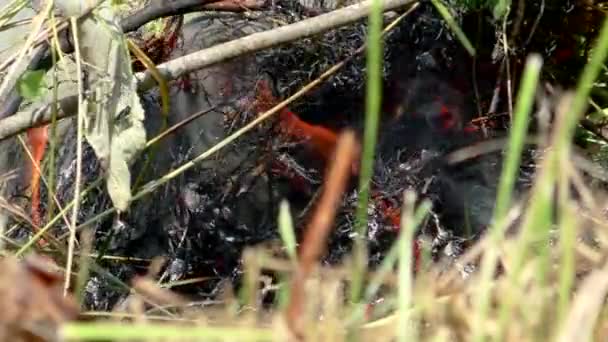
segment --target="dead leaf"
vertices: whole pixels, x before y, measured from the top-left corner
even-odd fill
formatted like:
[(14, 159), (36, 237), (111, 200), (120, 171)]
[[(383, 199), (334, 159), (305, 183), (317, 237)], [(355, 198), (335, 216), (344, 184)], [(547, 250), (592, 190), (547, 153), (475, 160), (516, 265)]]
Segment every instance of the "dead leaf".
[[(88, 77), (87, 87), (90, 91), (87, 97), (87, 114), (85, 118), (85, 135), (88, 143), (92, 146), (106, 173), (106, 181), (108, 192), (117, 211), (126, 211), (131, 199), (131, 176), (129, 168), (130, 163), (145, 146), (146, 138), (145, 129), (143, 125), (144, 111), (136, 90), (136, 80), (133, 74), (130, 57), (125, 39), (119, 25), (119, 20), (108, 1), (98, 5), (95, 13), (78, 22), (79, 41), (81, 49), (82, 66)], [(85, 5), (81, 1), (66, 0), (57, 2), (57, 6), (62, 9), (65, 15), (76, 15), (85, 10)]]
[(52, 261), (36, 256), (30, 256), (24, 262), (10, 256), (0, 260), (0, 267), (2, 271), (0, 275), (0, 333), (0, 341), (46, 341), (54, 339), (58, 326), (66, 321), (75, 320), (79, 314), (78, 305), (72, 297), (63, 297), (62, 281), (63, 277), (60, 273), (53, 271)]

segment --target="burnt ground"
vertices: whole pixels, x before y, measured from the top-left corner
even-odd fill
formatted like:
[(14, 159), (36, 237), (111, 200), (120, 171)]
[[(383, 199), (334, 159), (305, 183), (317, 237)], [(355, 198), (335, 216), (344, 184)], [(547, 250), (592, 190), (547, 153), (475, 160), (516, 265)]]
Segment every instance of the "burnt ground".
[[(468, 55), (430, 3), (424, 3), (387, 36), (385, 43), (383, 116), (380, 130), (367, 236), (371, 267), (380, 262), (397, 235), (394, 209), (399, 208), (404, 189), (414, 189), (433, 204), (432, 214), (417, 234), (436, 261), (453, 259), (484, 232), (492, 213), (501, 166), (502, 152), (489, 153), (457, 163), (449, 163), (445, 157), (451, 152), (508, 133), (508, 113), (500, 24), (493, 22), (489, 10), (465, 11), (457, 18), (479, 51), (474, 60)], [(138, 202), (127, 213), (98, 220), (87, 226), (95, 231), (95, 252), (102, 254), (136, 258), (166, 257), (163, 278), (171, 281), (202, 277), (208, 280), (175, 289), (197, 297), (212, 300), (227, 279), (238, 287), (242, 273), (242, 253), (245, 247), (280, 241), (276, 221), (280, 200), (289, 199), (298, 235), (305, 226), (322, 180), (326, 160), (309, 147), (311, 141), (289, 139), (273, 131), (281, 122), (273, 121), (244, 136), (225, 149)], [(200, 71), (171, 83), (171, 125), (203, 109), (210, 112), (161, 142), (143, 181), (153, 180), (194, 157), (259, 114), (248, 105), (256, 99), (255, 89), (260, 80), (268, 81), (277, 99), (285, 98), (340, 60), (350, 56), (365, 40), (365, 22)], [(516, 86), (525, 55), (535, 51), (545, 56), (546, 70), (543, 78), (555, 86), (571, 86), (582, 67), (586, 50), (571, 35), (594, 35), (579, 26), (595, 19), (574, 1), (556, 1), (547, 5), (539, 24), (534, 26), (540, 10), (537, 4), (528, 4), (521, 21), (515, 11), (509, 29), (521, 22), (512, 42), (513, 52), (509, 59), (512, 83)], [(289, 109), (310, 125), (318, 125), (336, 131), (351, 126), (361, 135), (365, 102), (365, 59), (361, 55), (321, 86), (291, 105)], [(272, 18), (294, 23), (310, 13), (280, 0), (273, 10), (245, 19), (238, 15), (197, 14), (187, 17), (171, 58), (273, 26)], [(324, 262), (339, 263), (351, 250), (357, 194), (355, 177), (342, 203)], [(90, 309), (109, 310), (128, 294), (103, 274), (94, 272), (86, 285), (86, 306)], [(59, 152), (58, 197), (63, 204), (72, 199), (74, 155), (71, 132)], [(97, 187), (84, 197), (79, 219), (81, 224), (112, 205), (102, 187)], [(147, 271), (147, 262), (99, 260), (98, 264), (123, 281)], [(149, 137), (154, 136), (160, 127), (158, 94), (154, 91), (144, 94)], [(535, 149), (526, 150), (516, 191), (523, 200), (534, 170)], [(89, 185), (100, 175), (92, 150), (86, 149), (84, 183)], [(575, 9), (566, 28), (553, 25), (569, 7)], [(58, 223), (52, 232), (58, 236), (66, 233), (66, 227)], [(16, 230), (13, 239), (27, 238), (26, 230)], [(148, 153), (135, 166), (139, 171)], [(498, 105), (491, 109), (491, 103), (498, 98)], [(564, 33), (568, 26), (579, 29)], [(386, 15), (386, 22), (397, 16)]]

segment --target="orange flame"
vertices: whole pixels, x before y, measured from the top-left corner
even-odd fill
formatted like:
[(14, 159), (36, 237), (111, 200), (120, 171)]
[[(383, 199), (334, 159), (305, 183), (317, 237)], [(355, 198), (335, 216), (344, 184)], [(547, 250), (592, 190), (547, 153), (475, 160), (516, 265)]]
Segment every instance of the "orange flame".
[[(330, 160), (337, 141), (337, 134), (329, 129), (321, 126), (309, 124), (300, 119), (297, 115), (284, 107), (279, 114), (279, 123), (281, 133), (286, 137), (306, 140), (309, 147), (313, 153), (321, 157), (325, 160)], [(266, 111), (279, 102), (273, 95), (268, 82), (264, 81), (260, 81), (257, 88), (256, 97), (254, 104), (254, 110), (261, 113)]]
[(40, 205), (40, 165), (45, 153), (48, 140), (48, 126), (33, 127), (27, 131), (28, 141), (32, 150), (33, 160), (31, 163), (31, 170), (30, 185), (32, 194), (31, 203), (31, 213), (33, 222), (38, 228), (41, 224)]

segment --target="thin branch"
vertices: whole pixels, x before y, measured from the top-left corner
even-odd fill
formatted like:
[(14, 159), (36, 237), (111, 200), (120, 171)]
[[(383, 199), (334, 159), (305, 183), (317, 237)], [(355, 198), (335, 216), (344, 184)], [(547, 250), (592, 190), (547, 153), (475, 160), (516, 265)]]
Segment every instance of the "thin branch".
[[(35, 110), (19, 112), (14, 115), (8, 117), (0, 120), (0, 141), (21, 133), (32, 127), (36, 127), (50, 123), (52, 114), (52, 108), (51, 104), (47, 104)], [(75, 115), (75, 110), (77, 109), (78, 101), (77, 95), (70, 95), (59, 99), (59, 106), (61, 110), (57, 114), (57, 119), (61, 119)]]
[(83, 94), (83, 81), (79, 42), (78, 38), (77, 21), (75, 18), (71, 18), (72, 32), (74, 36), (76, 64), (78, 81), (78, 105), (77, 128), (76, 165), (76, 173), (74, 189), (74, 204), (72, 212), (71, 223), (69, 226), (70, 236), (68, 242), (68, 250), (64, 288), (64, 296), (66, 296), (70, 288), (71, 274), (76, 236), (76, 229), (79, 209), (82, 167), (82, 147), (84, 118), (85, 112), (85, 100)]
[(123, 19), (120, 24), (124, 32), (129, 32), (134, 31), (149, 22), (163, 17), (181, 15), (188, 13), (207, 10), (228, 11), (241, 11), (259, 9), (266, 5), (267, 0), (175, 0), (171, 1), (162, 0), (156, 1)]
[(254, 10), (260, 10), (266, 6), (266, 0), (225, 0), (221, 1), (215, 2), (202, 7), (202, 10), (224, 12), (244, 12)]
[(531, 28), (527, 39), (525, 43), (524, 42), (524, 47), (527, 47), (531, 41), (541, 20), (545, 10), (545, 0), (541, 0), (540, 9), (538, 14)]

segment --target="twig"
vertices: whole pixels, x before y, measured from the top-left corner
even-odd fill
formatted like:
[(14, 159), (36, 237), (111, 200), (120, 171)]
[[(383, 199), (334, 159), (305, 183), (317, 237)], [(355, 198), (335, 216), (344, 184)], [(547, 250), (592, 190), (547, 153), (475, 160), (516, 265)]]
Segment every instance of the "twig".
[(512, 81), (510, 68), (509, 55), (509, 47), (507, 35), (507, 27), (506, 29), (507, 21), (506, 16), (503, 22), (503, 43), (505, 63), (506, 76), (507, 88), (508, 108), (509, 116), (512, 120), (513, 116), (513, 104), (512, 85)]
[(213, 106), (213, 107), (203, 110), (197, 112), (189, 116), (183, 120), (177, 123), (163, 131), (153, 138), (147, 141), (145, 147), (147, 148), (151, 146), (180, 129), (187, 125), (191, 122), (199, 118), (208, 114), (217, 109), (217, 106)]
[(545, 0), (541, 0), (541, 3), (539, 13), (536, 18), (533, 24), (527, 39), (525, 43), (524, 42), (524, 47), (527, 47), (532, 39), (534, 35), (542, 17), (544, 13), (545, 7)]
[(226, 0), (222, 1), (216, 0), (177, 0), (171, 1), (162, 0), (153, 2), (149, 5), (123, 19), (120, 24), (124, 32), (129, 32), (134, 31), (149, 22), (163, 17), (179, 15), (199, 11), (207, 10), (234, 11), (252, 10), (261, 8), (266, 4), (267, 0)]
[(68, 242), (68, 252), (66, 266), (66, 274), (64, 286), (64, 296), (67, 295), (70, 286), (72, 263), (74, 252), (74, 248), (76, 237), (76, 229), (80, 198), (82, 162), (82, 147), (83, 127), (83, 123), (85, 112), (85, 100), (83, 96), (83, 82), (79, 43), (77, 29), (77, 22), (75, 18), (71, 18), (72, 31), (74, 36), (75, 49), (78, 84), (78, 105), (77, 128), (76, 164), (76, 173), (74, 189), (74, 203), (71, 220), (71, 225), (69, 225), (70, 236)]
[(267, 0), (224, 0), (211, 3), (201, 8), (203, 10), (208, 10), (224, 12), (241, 12), (262, 9), (266, 4)]
[[(365, 17), (368, 13), (371, 1), (367, 0), (361, 3), (347, 7), (309, 19), (264, 32), (254, 34), (193, 53), (162, 64), (157, 67), (164, 79), (168, 81), (176, 79), (188, 73), (223, 62), (236, 57), (328, 31), (349, 24)], [(47, 105), (36, 112), (26, 111), (17, 113), (0, 121), (0, 141), (20, 133), (31, 127), (37, 126), (49, 123), (51, 119), (51, 106)], [(57, 118), (59, 119), (75, 115), (78, 101), (76, 95), (68, 95), (59, 100), (61, 110)], [(143, 72), (136, 75), (139, 81), (139, 91), (145, 91), (150, 89), (156, 84), (150, 72)], [(417, 2), (414, 0), (384, 0), (383, 10), (388, 11)]]
[(511, 44), (516, 44), (515, 41), (519, 35), (521, 28), (525, 15), (526, 1), (524, 0), (519, 0), (518, 3), (516, 10), (516, 16), (511, 32), (510, 40)]
[(353, 131), (347, 131), (339, 137), (335, 153), (335, 158), (326, 177), (324, 191), (318, 203), (317, 209), (306, 230), (299, 259), (299, 265), (292, 279), (289, 305), (286, 312), (288, 325), (295, 335), (300, 336), (302, 332), (301, 322), (305, 283), (325, 249), (326, 240), (332, 228), (336, 212), (350, 176), (351, 167), (357, 149), (355, 135)]
[[(443, 161), (449, 165), (452, 165), (464, 162), (468, 160), (476, 158), (480, 156), (503, 150), (508, 145), (509, 137), (501, 137), (499, 138), (490, 138), (455, 150), (447, 154), (443, 157)], [(536, 136), (530, 136), (525, 139), (526, 144), (537, 144), (539, 140)]]
[[(0, 120), (0, 141), (21, 133), (30, 128), (45, 125), (51, 122), (52, 114), (52, 104), (48, 103), (37, 109), (19, 112), (13, 115)], [(72, 116), (74, 115), (78, 105), (78, 99), (77, 95), (70, 95), (60, 98), (58, 102), (60, 109), (57, 114), (57, 120)]]
[(505, 72), (507, 60), (503, 58), (495, 84), (493, 95), (490, 105), (487, 111), (488, 115), (492, 115), (496, 113), (498, 105), (500, 98), (500, 93), (502, 85), (503, 80), (503, 76)]

